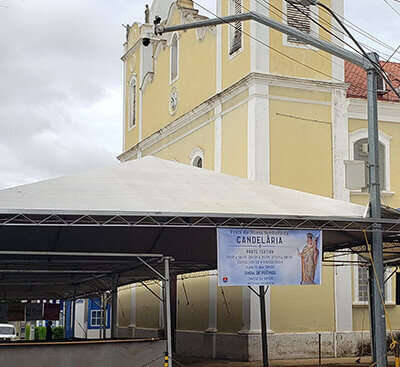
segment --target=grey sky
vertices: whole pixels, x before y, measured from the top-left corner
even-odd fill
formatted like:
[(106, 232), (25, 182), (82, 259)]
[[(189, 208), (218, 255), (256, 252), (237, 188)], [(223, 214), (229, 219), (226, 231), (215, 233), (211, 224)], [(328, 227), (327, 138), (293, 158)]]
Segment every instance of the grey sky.
[[(0, 128), (0, 188), (21, 184), (115, 163), (115, 157), (121, 152), (122, 128), (122, 65), (120, 58), (125, 34), (121, 24), (131, 23), (136, 20), (143, 21), (143, 12), (146, 1), (138, 0), (0, 0), (0, 15)], [(382, 0), (346, 0), (346, 18), (396, 48), (400, 43), (400, 17)], [(215, 11), (215, 0), (196, 0), (210, 10)], [(400, 4), (392, 0), (387, 0), (395, 7), (400, 11)], [(376, 47), (377, 45), (355, 33), (361, 39)], [(390, 54), (387, 48), (383, 53)]]

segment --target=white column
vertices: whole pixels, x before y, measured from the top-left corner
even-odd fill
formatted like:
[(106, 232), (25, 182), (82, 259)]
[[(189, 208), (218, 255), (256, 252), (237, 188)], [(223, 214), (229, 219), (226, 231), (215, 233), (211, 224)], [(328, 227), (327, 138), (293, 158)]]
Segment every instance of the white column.
[[(350, 266), (344, 266), (340, 267), (335, 267), (335, 308), (336, 330), (337, 332), (348, 331), (353, 331), (352, 300), (352, 274)], [(348, 261), (351, 260), (350, 255), (347, 255), (339, 258), (344, 261)]]
[[(261, 24), (257, 22), (251, 21), (250, 24), (250, 33), (252, 37), (250, 40), (250, 72), (269, 73), (269, 49), (259, 42), (260, 40), (264, 43), (269, 44), (269, 27), (266, 27)], [(250, 10), (257, 12), (266, 16), (269, 16), (268, 3), (263, 6), (261, 2), (257, 0), (250, 0)]]
[(214, 170), (219, 173), (221, 173), (222, 167), (222, 119), (221, 114), (222, 110), (222, 106), (220, 101), (218, 101), (216, 106), (214, 110), (215, 118), (215, 126), (214, 137), (215, 141), (214, 162)]
[[(256, 294), (247, 287), (242, 287), (242, 322), (243, 326), (240, 333), (247, 334), (251, 334), (253, 333), (257, 334), (261, 333), (260, 309), (260, 305), (259, 298)], [(267, 321), (267, 328), (268, 332), (272, 332), (270, 325), (270, 290), (269, 288), (265, 296), (266, 305)], [(258, 292), (258, 287), (253, 288)]]
[(136, 285), (134, 284), (132, 284), (131, 293), (131, 297), (130, 316), (130, 322), (129, 327), (133, 328), (132, 329), (132, 337), (136, 336), (135, 335), (136, 321)]
[(216, 332), (217, 330), (217, 300), (218, 286), (217, 282), (218, 278), (217, 276), (217, 272), (216, 270), (214, 271), (210, 271), (209, 280), (209, 323), (207, 331), (210, 332)]
[[(332, 144), (333, 166), (333, 198), (349, 202), (350, 198), (349, 192), (345, 187), (345, 171), (344, 160), (349, 159), (348, 124), (348, 108), (345, 89), (337, 89), (332, 91)], [(353, 310), (352, 303), (352, 279), (351, 268), (347, 266), (336, 267), (334, 280), (335, 290), (335, 309), (336, 331), (353, 331), (353, 319), (352, 314)], [(350, 260), (349, 256), (342, 257), (337, 261), (344, 260)]]
[(265, 84), (254, 82), (254, 85), (250, 86), (249, 91), (248, 114), (248, 147), (247, 158), (248, 168), (247, 178), (249, 179), (270, 182), (270, 147), (269, 124), (269, 99), (268, 101), (269, 86)]
[[(269, 123), (269, 99), (268, 101), (269, 86), (265, 84), (254, 82), (249, 89), (248, 116), (248, 155), (247, 159), (248, 165), (248, 179), (270, 182), (270, 146)], [(260, 310), (259, 298), (248, 287), (242, 287), (242, 319), (243, 327), (241, 333), (261, 333)], [(270, 330), (270, 293), (269, 289), (265, 297), (267, 312), (267, 329)]]

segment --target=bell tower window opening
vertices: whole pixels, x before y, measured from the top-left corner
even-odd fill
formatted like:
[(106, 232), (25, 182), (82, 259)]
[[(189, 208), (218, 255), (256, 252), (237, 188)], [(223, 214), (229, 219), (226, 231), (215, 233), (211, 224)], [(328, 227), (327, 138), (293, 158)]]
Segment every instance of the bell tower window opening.
[[(241, 21), (237, 21), (230, 26), (229, 27), (229, 55), (232, 55), (241, 50), (242, 46), (242, 34), (243, 26)], [(230, 15), (238, 15), (242, 13), (242, 0), (230, 0), (230, 12), (229, 10)]]

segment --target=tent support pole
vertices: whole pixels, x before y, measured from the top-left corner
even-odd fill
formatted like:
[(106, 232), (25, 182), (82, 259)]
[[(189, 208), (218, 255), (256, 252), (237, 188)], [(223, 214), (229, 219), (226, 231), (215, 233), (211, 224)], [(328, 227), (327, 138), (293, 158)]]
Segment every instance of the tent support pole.
[[(266, 292), (264, 288), (264, 286), (259, 286), (259, 294), (260, 306), (261, 326), (262, 348), (263, 363), (262, 366), (264, 367), (268, 367), (268, 355), (267, 336), (266, 315), (266, 311), (265, 296)], [(268, 286), (267, 289), (268, 291)]]
[(164, 257), (165, 275), (165, 291), (166, 313), (166, 332), (167, 330), (166, 337), (166, 359), (165, 357), (166, 366), (172, 367), (172, 343), (171, 320), (171, 306), (170, 283), (170, 265), (171, 257)]
[(71, 334), (71, 338), (74, 339), (75, 337), (75, 332), (76, 314), (76, 288), (74, 288), (73, 299), (72, 303), (71, 301), (72, 311), (72, 319)]
[(113, 275), (112, 283), (111, 304), (112, 317), (111, 322), (112, 320), (111, 329), (111, 337), (116, 339), (117, 335), (117, 327), (118, 307), (118, 282), (119, 278), (118, 274)]

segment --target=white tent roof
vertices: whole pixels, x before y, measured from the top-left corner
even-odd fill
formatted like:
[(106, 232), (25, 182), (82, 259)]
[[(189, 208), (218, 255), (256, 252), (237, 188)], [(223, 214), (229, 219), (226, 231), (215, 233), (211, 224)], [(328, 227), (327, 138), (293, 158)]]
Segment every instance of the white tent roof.
[(33, 213), (37, 212), (78, 213), (159, 214), (225, 214), (285, 216), (332, 217), (362, 218), (366, 209), (362, 206), (254, 181), (239, 178), (152, 157), (147, 157), (104, 168), (7, 189), (0, 191), (0, 213)]

